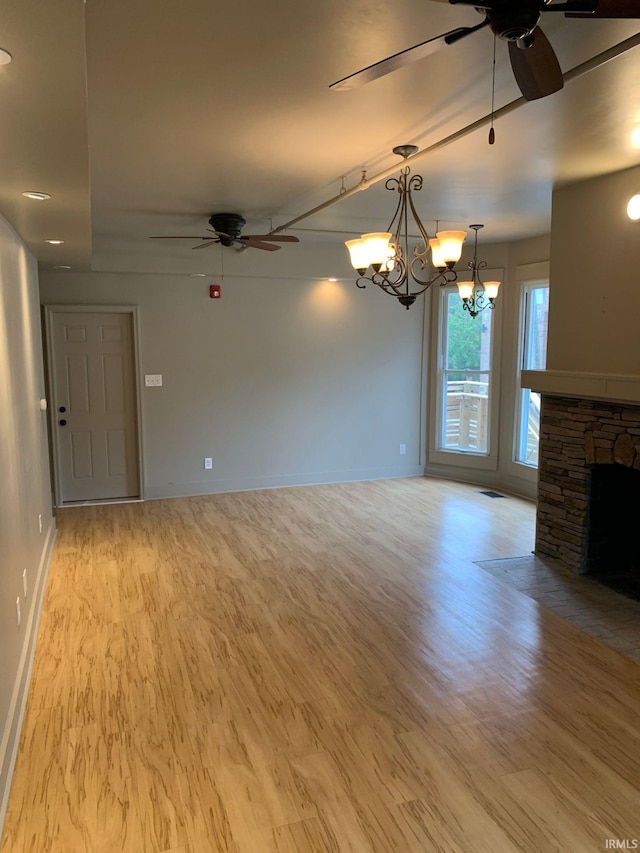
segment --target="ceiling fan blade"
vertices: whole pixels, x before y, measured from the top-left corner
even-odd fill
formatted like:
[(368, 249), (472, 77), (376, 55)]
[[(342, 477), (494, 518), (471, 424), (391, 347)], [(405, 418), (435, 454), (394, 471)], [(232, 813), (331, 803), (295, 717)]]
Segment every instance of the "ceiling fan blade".
[(300, 239), (292, 235), (272, 234), (267, 234), (265, 235), (243, 235), (243, 239), (267, 241), (288, 242), (293, 242), (298, 243)]
[(253, 240), (241, 238), (238, 242), (242, 243), (243, 246), (247, 248), (256, 248), (265, 250), (270, 251), (276, 251), (282, 248), (281, 246), (272, 243)]
[(192, 247), (194, 249), (200, 249), (209, 246), (213, 244), (219, 244), (220, 242), (219, 240), (215, 239), (211, 240), (207, 240), (199, 245)]
[(339, 91), (351, 89), (365, 84), (430, 55), (445, 45), (450, 44), (476, 31), (487, 24), (486, 20), (479, 25), (472, 27), (460, 27), (440, 35), (386, 58), (332, 84), (329, 88)]
[(480, 0), (480, 2), (475, 2), (475, 0), (444, 0), (452, 5), (469, 5), (473, 6), (478, 9), (493, 9), (496, 4), (491, 0)]
[(565, 2), (544, 4), (541, 10), (543, 12), (553, 12), (576, 13), (593, 16), (598, 4), (598, 0), (569, 0)]
[(563, 88), (564, 82), (562, 74), (555, 52), (540, 28), (536, 27), (533, 33), (534, 41), (530, 48), (521, 48), (514, 42), (509, 42), (509, 53), (513, 72), (517, 83), (525, 99), (530, 101), (545, 97)]
[(640, 0), (597, 0), (596, 10), (590, 14), (583, 14), (582, 10), (568, 11), (564, 15), (569, 18), (582, 18), (586, 17), (610, 19), (636, 19), (640, 18)]
[(163, 236), (153, 236), (148, 239), (180, 239), (201, 240), (209, 239), (200, 235), (196, 236), (181, 235), (175, 236), (167, 236), (161, 235)]
[(460, 28), (445, 35), (444, 40), (446, 45), (450, 46), (468, 35), (481, 29), (489, 25), (489, 19), (487, 16), (482, 22), (474, 26), (475, 27)]
[(219, 236), (231, 240), (235, 239), (233, 236), (228, 234), (224, 232), (218, 231), (214, 229), (210, 228), (206, 228), (206, 230)]

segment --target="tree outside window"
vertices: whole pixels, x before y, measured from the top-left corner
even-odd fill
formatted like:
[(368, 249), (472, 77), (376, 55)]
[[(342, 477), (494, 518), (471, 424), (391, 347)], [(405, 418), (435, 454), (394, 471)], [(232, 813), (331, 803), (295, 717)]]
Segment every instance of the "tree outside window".
[(444, 296), (445, 302), (445, 325), (443, 331), (443, 365), (440, 378), (442, 406), (442, 419), (439, 445), (441, 449), (480, 454), (487, 454), (489, 430), (489, 396), (492, 332), (492, 312), (488, 310), (474, 319), (463, 309), (459, 295), (453, 291), (447, 291)]

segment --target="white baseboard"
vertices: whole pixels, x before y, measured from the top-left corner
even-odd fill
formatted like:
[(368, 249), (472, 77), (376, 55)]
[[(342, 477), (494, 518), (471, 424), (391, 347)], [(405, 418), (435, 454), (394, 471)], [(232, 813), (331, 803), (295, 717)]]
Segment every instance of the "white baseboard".
[(25, 626), (25, 638), (14, 685), (9, 711), (0, 743), (0, 836), (1, 838), (8, 804), (11, 782), (16, 761), (31, 679), (43, 601), (52, 553), (57, 531), (52, 518), (47, 532), (34, 587), (34, 600)]
[(196, 496), (241, 491), (248, 491), (297, 486), (352, 482), (422, 476), (424, 470), (422, 466), (412, 465), (400, 467), (367, 469), (354, 469), (330, 472), (306, 473), (295, 475), (277, 475), (264, 477), (216, 479), (186, 483), (170, 483), (159, 485), (147, 485), (145, 489), (145, 499), (155, 499)]

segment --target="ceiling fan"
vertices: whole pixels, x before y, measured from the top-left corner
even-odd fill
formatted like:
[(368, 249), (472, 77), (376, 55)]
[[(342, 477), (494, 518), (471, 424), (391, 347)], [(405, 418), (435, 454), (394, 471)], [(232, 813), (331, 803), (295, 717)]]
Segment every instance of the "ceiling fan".
[(241, 237), (241, 231), (246, 221), (241, 215), (233, 213), (218, 213), (213, 215), (208, 219), (211, 228), (205, 229), (216, 236), (211, 237), (205, 236), (190, 237), (185, 235), (152, 237), (149, 239), (188, 239), (205, 241), (191, 248), (200, 249), (215, 244), (220, 244), (227, 247), (237, 245), (243, 248), (255, 248), (270, 251), (275, 251), (283, 247), (275, 243), (282, 242), (298, 243), (299, 239), (293, 235), (273, 234), (247, 235)]
[(330, 88), (336, 90), (355, 88), (428, 56), (442, 47), (452, 45), (469, 35), (488, 26), (495, 35), (508, 42), (510, 59), (515, 79), (525, 99), (534, 100), (551, 94), (563, 88), (563, 77), (555, 52), (538, 24), (542, 12), (564, 12), (566, 17), (603, 18), (640, 18), (640, 0), (570, 0), (554, 3), (549, 0), (447, 0), (452, 4), (471, 5), (484, 16), (484, 20), (475, 26), (459, 27), (432, 38), (371, 65), (332, 84)]

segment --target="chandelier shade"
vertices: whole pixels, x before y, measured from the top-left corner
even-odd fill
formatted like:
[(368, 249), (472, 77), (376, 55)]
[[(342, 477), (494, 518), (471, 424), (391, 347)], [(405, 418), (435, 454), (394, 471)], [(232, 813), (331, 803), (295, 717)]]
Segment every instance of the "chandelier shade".
[(458, 281), (457, 285), (460, 297), (464, 300), (472, 297), (473, 293), (474, 285), (472, 281), (464, 281), (462, 282)]
[(345, 245), (349, 251), (350, 255), (351, 264), (360, 274), (364, 274), (369, 265), (368, 256), (364, 240), (361, 238), (353, 239), (345, 242)]
[(467, 235), (465, 231), (437, 231), (436, 236), (438, 241), (439, 255), (445, 266), (453, 265), (461, 258), (463, 243)]
[(489, 300), (495, 300), (498, 294), (498, 292), (501, 282), (495, 281), (489, 281), (484, 283), (485, 292), (486, 296)]
[(391, 232), (373, 232), (362, 235), (365, 251), (365, 256), (368, 261), (368, 265), (378, 269), (389, 260), (389, 243), (392, 236)]
[(446, 265), (438, 238), (430, 238), (429, 243), (431, 251), (431, 259), (433, 267), (437, 269), (444, 269)]

